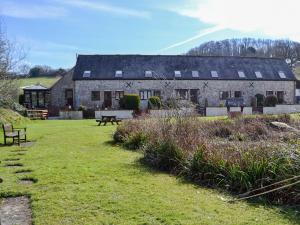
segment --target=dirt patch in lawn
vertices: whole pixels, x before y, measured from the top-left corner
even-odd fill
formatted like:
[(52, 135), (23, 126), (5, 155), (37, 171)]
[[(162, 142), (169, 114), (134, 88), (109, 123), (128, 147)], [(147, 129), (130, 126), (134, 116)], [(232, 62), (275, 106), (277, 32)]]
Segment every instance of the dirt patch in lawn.
[(37, 183), (38, 180), (36, 178), (28, 177), (23, 177), (25, 178), (20, 178), (19, 180), (21, 184), (26, 185), (30, 185), (36, 183)]
[(19, 158), (8, 158), (6, 159), (2, 160), (4, 161), (19, 161), (21, 159)]
[(21, 197), (7, 198), (0, 202), (0, 224), (3, 225), (11, 225), (15, 224), (20, 225), (31, 225), (32, 223), (30, 203), (30, 201), (28, 197), (23, 196)]
[(21, 169), (14, 172), (17, 174), (24, 174), (34, 172), (32, 170), (28, 169)]
[(23, 164), (21, 163), (8, 163), (4, 165), (6, 166), (4, 167), (9, 167), (14, 168), (19, 167), (23, 167)]

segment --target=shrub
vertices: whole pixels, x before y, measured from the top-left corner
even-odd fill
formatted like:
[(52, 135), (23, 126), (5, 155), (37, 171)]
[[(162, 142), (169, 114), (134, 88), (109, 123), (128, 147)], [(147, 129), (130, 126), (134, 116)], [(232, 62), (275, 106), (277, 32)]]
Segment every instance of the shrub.
[(82, 105), (81, 104), (78, 108), (78, 111), (85, 111), (86, 109), (86, 107)]
[(121, 104), (122, 102), (122, 104), (125, 109), (134, 110), (138, 110), (140, 106), (140, 99), (139, 95), (135, 94), (125, 94), (123, 98)]
[(160, 109), (162, 104), (161, 103), (161, 99), (157, 96), (151, 96), (148, 101), (148, 107), (151, 109)]
[[(281, 131), (270, 126), (270, 122), (275, 121), (285, 122), (298, 129), (300, 124), (288, 115), (278, 116), (259, 116), (227, 120), (209, 121), (196, 118), (188, 118), (176, 117), (164, 119), (145, 119), (124, 121), (117, 129), (113, 139), (124, 143), (127, 148), (142, 150), (144, 155), (142, 161), (148, 165), (158, 169), (182, 175), (198, 183), (231, 191), (237, 193), (243, 193), (281, 181), (300, 174), (299, 134), (288, 131)], [(263, 196), (277, 203), (300, 203), (300, 184)]]
[(155, 168), (165, 171), (171, 171), (175, 173), (179, 172), (184, 163), (184, 159), (185, 159), (183, 152), (176, 144), (169, 140), (165, 140), (163, 141), (154, 143), (146, 145), (144, 149), (144, 162), (145, 162)]
[(271, 107), (275, 107), (278, 102), (278, 101), (277, 97), (273, 95), (270, 95), (266, 97), (264, 102), (264, 106)]
[(145, 134), (141, 132), (141, 133), (130, 134), (130, 135), (124, 138), (124, 146), (129, 149), (136, 150), (142, 147), (146, 142), (147, 137), (146, 136)]

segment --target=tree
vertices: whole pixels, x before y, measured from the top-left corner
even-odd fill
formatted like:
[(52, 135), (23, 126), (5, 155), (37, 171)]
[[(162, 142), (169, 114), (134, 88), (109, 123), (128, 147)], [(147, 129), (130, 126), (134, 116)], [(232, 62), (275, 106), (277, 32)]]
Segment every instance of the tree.
[(199, 46), (192, 49), (186, 54), (190, 55), (211, 56), (236, 56), (259, 57), (272, 57), (285, 59), (291, 67), (295, 66), (296, 62), (300, 60), (300, 43), (289, 40), (278, 39), (280, 40), (262, 39), (244, 38), (242, 39), (228, 39), (220, 41), (212, 41), (204, 43)]
[(25, 57), (25, 55), (21, 48), (20, 48), (15, 44), (8, 40), (5, 34), (2, 29), (1, 23), (0, 25), (0, 106), (11, 106), (17, 100), (18, 90), (18, 84), (13, 72), (15, 70), (19, 67), (22, 61)]

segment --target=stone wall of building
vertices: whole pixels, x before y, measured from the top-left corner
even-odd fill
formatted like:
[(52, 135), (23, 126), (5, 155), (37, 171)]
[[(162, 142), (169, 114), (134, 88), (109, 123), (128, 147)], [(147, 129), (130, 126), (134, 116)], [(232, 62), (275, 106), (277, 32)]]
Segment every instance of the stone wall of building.
[[(198, 89), (198, 103), (203, 106), (207, 100), (208, 106), (218, 106), (225, 103), (225, 101), (220, 99), (220, 91), (230, 91), (232, 98), (234, 91), (241, 91), (247, 106), (251, 106), (251, 100), (257, 93), (266, 96), (266, 91), (284, 91), (284, 101), (288, 104), (293, 104), (295, 100), (295, 81), (271, 81), (227, 80), (197, 80), (199, 81), (191, 80), (90, 80), (92, 81), (83, 80), (85, 81), (75, 80), (74, 97), (75, 108), (81, 105), (91, 108), (102, 108), (104, 97), (104, 91), (112, 91), (113, 108), (118, 108), (118, 102), (115, 98), (114, 93), (116, 91), (123, 91), (126, 93), (134, 93), (139, 94), (139, 90), (160, 90), (162, 98), (166, 98), (173, 93), (175, 89)], [(100, 91), (100, 101), (91, 101), (91, 91)]]
[(51, 95), (50, 106), (52, 107), (56, 107), (61, 108), (66, 106), (65, 95), (66, 88), (67, 89), (73, 89), (73, 94), (74, 92), (74, 82), (72, 79), (73, 72), (71, 71), (68, 73), (58, 81), (51, 87)]

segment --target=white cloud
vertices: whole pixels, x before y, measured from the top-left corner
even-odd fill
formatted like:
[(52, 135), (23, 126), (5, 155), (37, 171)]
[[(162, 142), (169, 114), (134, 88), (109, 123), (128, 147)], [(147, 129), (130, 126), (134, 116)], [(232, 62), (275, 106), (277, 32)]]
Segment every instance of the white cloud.
[(0, 15), (19, 18), (35, 19), (38, 18), (55, 18), (62, 17), (67, 15), (67, 11), (63, 8), (50, 5), (35, 4), (29, 3), (18, 3), (13, 1), (9, 1), (1, 0), (0, 5)]
[(129, 8), (116, 6), (110, 4), (97, 1), (79, 0), (61, 0), (58, 2), (62, 3), (77, 7), (85, 8), (86, 9), (98, 11), (111, 13), (113, 14), (125, 16), (134, 17), (146, 18), (147, 19), (151, 17), (150, 13), (146, 11), (141, 10), (137, 10)]
[(184, 16), (195, 18), (205, 23), (225, 28), (244, 32), (259, 32), (264, 35), (270, 36), (276, 38), (287, 38), (300, 41), (300, 25), (299, 27), (300, 15), (299, 11), (300, 5), (300, 0), (218, 0), (187, 0), (183, 6), (173, 8), (172, 10)]

